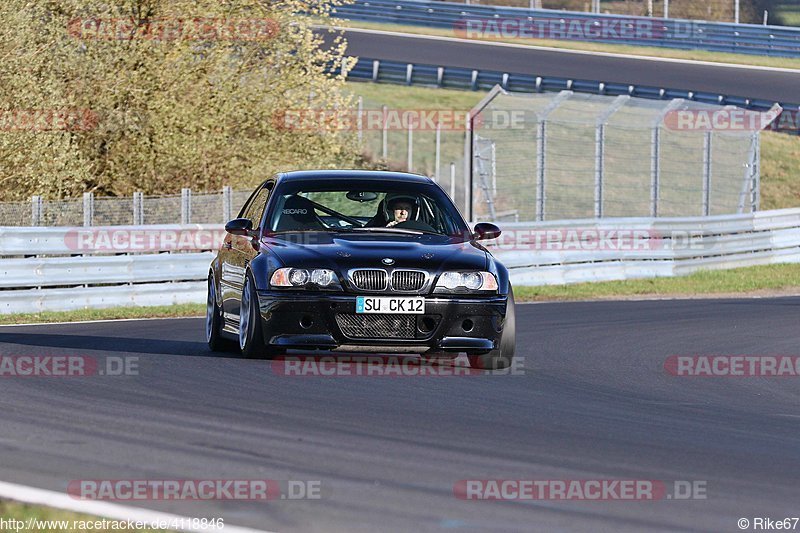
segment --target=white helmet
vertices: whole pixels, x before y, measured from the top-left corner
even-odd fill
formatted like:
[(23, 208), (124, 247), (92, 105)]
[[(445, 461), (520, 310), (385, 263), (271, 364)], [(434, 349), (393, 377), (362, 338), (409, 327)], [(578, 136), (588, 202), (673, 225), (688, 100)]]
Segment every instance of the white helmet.
[(384, 213), (386, 220), (393, 220), (392, 205), (393, 204), (399, 201), (404, 201), (410, 204), (412, 207), (407, 220), (417, 220), (419, 213), (419, 201), (418, 197), (404, 193), (387, 193), (383, 203)]

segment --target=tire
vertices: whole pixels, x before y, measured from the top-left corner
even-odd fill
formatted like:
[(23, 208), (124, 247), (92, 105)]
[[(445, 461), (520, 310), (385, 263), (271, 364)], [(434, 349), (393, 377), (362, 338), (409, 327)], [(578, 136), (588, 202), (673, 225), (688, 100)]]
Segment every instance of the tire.
[(236, 346), (234, 342), (222, 337), (221, 333), (223, 316), (221, 308), (217, 305), (216, 290), (213, 274), (208, 277), (207, 300), (206, 329), (207, 344), (213, 352), (228, 352), (233, 350)]
[(501, 338), (498, 348), (488, 353), (480, 355), (467, 354), (468, 359), (472, 368), (488, 370), (498, 370), (507, 368), (511, 365), (515, 352), (515, 306), (513, 290), (509, 284), (508, 300), (505, 321)]
[(263, 327), (255, 284), (249, 271), (245, 277), (240, 308), (239, 331), (239, 347), (243, 356), (250, 359), (264, 358), (269, 359), (283, 352), (269, 346), (264, 342)]

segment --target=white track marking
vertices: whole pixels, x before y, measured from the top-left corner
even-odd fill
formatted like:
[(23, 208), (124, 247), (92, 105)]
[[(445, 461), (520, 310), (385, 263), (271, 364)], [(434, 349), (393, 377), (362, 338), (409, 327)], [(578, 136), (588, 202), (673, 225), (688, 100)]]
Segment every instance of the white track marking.
[(432, 40), (497, 47), (535, 50), (568, 54), (597, 56), (628, 59), (655, 62), (661, 62), (727, 68), (743, 70), (754, 70), (800, 74), (800, 69), (796, 69), (750, 65), (745, 65), (708, 61), (638, 55), (558, 48), (472, 39), (389, 31), (337, 26), (314, 26), (320, 29), (329, 29), (354, 33), (363, 33), (390, 36)]
[[(0, 481), (0, 498), (6, 499), (29, 504), (40, 505), (122, 521), (128, 520), (145, 522), (182, 520), (191, 522), (191, 517), (185, 517), (141, 508), (131, 507), (105, 502), (74, 499), (66, 494), (15, 484)], [(220, 530), (226, 533), (271, 533), (260, 530), (235, 526), (225, 523), (224, 528)], [(181, 531), (200, 531), (208, 533), (211, 529), (199, 530), (188, 528), (182, 528)]]

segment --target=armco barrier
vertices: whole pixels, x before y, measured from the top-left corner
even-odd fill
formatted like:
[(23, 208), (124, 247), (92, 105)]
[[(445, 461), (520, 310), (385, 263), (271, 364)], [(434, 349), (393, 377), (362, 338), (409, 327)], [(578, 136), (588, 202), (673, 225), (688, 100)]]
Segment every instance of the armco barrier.
[[(523, 8), (471, 5), (449, 2), (418, 0), (356, 0), (351, 4), (337, 7), (333, 16), (359, 21), (424, 26), (454, 30), (468, 19), (477, 20), (506, 19), (550, 22), (568, 25), (575, 20), (589, 27), (620, 23), (638, 27), (652, 25), (652, 31), (645, 35), (639, 34), (632, 38), (614, 37), (613, 42), (617, 44), (752, 54), (785, 57), (800, 57), (800, 28), (668, 19), (549, 10), (532, 10)], [(588, 32), (579, 32), (580, 40), (595, 42), (609, 42), (608, 38), (594, 37)]]
[[(438, 87), (488, 91), (498, 85), (507, 91), (525, 93), (571, 91), (581, 93), (617, 96), (621, 95), (660, 100), (683, 99), (718, 105), (731, 105), (750, 110), (768, 111), (776, 102), (739, 96), (639, 85), (632, 85), (600, 81), (539, 76), (535, 75), (420, 64), (410, 64), (361, 57), (348, 74), (349, 80)], [(779, 102), (786, 113), (800, 111), (800, 103)]]
[(0, 314), (69, 310), (123, 306), (148, 306), (203, 302), (209, 265), (224, 233), (222, 225), (164, 225), (158, 226), (57, 227), (0, 227)]
[[(685, 218), (620, 218), (502, 224), (505, 236), (486, 245), (511, 271), (512, 281), (517, 285), (537, 285), (674, 276), (687, 274), (703, 269), (720, 269), (767, 264), (800, 262), (800, 209), (785, 209), (751, 214)], [(119, 227), (95, 228), (14, 228), (0, 227), (0, 314), (125, 306), (146, 306), (179, 303), (201, 303), (205, 301), (205, 280), (213, 253), (203, 244), (199, 247), (166, 253), (151, 253), (171, 246), (158, 245), (144, 254), (136, 247), (129, 254), (120, 248), (110, 252), (106, 246), (75, 248), (70, 238), (77, 231), (119, 231)], [(645, 237), (640, 246), (624, 248), (598, 246), (597, 234), (634, 233)], [(159, 232), (192, 231), (220, 235), (221, 226), (152, 226), (130, 227), (124, 231)], [(538, 244), (530, 239), (534, 234), (545, 235), (546, 239)]]

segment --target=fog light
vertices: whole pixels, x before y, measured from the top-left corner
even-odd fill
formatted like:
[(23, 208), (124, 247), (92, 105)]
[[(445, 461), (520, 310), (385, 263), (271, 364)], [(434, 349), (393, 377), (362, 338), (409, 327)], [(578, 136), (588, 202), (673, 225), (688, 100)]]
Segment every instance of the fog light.
[(424, 333), (428, 333), (434, 330), (436, 326), (436, 323), (433, 318), (429, 317), (423, 317), (418, 323), (418, 328), (420, 332)]

